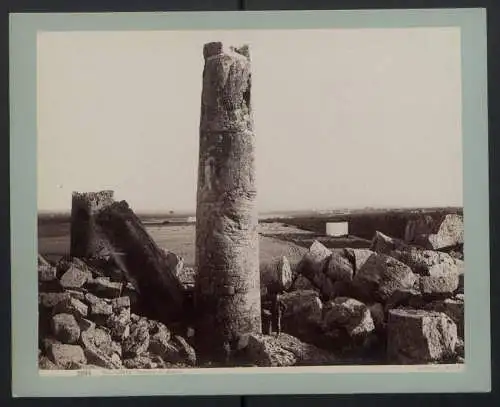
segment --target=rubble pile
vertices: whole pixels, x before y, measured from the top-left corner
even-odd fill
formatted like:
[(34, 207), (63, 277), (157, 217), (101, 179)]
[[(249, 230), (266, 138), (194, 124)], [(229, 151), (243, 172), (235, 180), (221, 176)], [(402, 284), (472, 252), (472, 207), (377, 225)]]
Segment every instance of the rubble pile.
[[(429, 245), (417, 245), (413, 236), (411, 242), (395, 239), (378, 232), (374, 236), (371, 249), (328, 249), (316, 240), (294, 271), (294, 280), (290, 288), (279, 295), (282, 331), (294, 335), (301, 340), (332, 352), (342, 361), (365, 363), (394, 364), (464, 363), (464, 293), (463, 224), (454, 217), (452, 222), (445, 216), (442, 227), (426, 224), (427, 230), (432, 236), (427, 238), (423, 232), (418, 234), (420, 243), (432, 241), (436, 247), (432, 250)], [(462, 251), (450, 251), (447, 243), (462, 244)], [(436, 230), (444, 236), (438, 240)]]
[[(374, 234), (371, 249), (342, 248), (330, 250), (316, 240), (296, 267), (292, 267), (285, 256), (266, 266), (261, 288), (263, 333), (252, 333), (243, 337), (236, 353), (228, 354), (226, 366), (291, 366), (308, 365), (464, 363), (464, 289), (463, 224), (455, 218), (444, 218), (445, 226), (414, 223), (408, 240), (395, 239), (378, 232)], [(196, 270), (184, 267), (183, 259), (166, 250), (156, 255), (158, 274), (167, 266), (168, 282), (175, 280), (175, 293), (182, 291), (184, 320), (171, 323), (152, 316), (141, 305), (141, 298), (152, 300), (156, 288), (149, 290), (145, 280), (138, 284), (141, 277), (138, 270), (125, 272), (112, 257), (84, 259), (66, 256), (53, 264), (38, 255), (39, 296), (39, 368), (44, 369), (145, 369), (213, 366), (208, 362), (200, 363), (195, 349), (192, 315), (192, 295)]]
[(196, 354), (188, 340), (170, 329), (163, 323), (136, 313), (140, 311), (137, 291), (131, 283), (124, 281), (123, 275), (114, 267), (103, 267), (103, 261), (91, 262), (76, 258), (63, 258), (56, 264), (52, 265), (39, 256), (38, 272), (39, 276), (39, 366), (43, 369), (67, 369), (104, 368), (108, 369), (137, 368), (143, 369), (194, 366), (196, 362)]

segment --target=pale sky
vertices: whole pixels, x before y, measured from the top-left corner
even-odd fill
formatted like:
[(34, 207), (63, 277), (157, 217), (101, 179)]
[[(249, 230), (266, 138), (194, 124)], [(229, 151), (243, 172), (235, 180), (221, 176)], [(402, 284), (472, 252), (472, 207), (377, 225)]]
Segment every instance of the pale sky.
[(40, 210), (70, 210), (72, 191), (114, 190), (116, 199), (126, 199), (135, 211), (195, 210), (196, 203), (199, 127), (204, 43), (221, 40), (231, 45), (249, 44), (252, 61), (252, 97), (257, 143), (256, 154), (259, 211), (401, 206), (462, 206), (462, 164), (460, 34), (459, 28), (445, 28), (300, 30), (99, 32), (42, 32), (38, 37), (38, 201)]

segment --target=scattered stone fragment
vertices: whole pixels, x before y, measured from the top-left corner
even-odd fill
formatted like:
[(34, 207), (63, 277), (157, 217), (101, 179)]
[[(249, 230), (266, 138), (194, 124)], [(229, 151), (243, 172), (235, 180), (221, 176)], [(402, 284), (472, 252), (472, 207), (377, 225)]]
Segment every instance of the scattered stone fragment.
[(327, 261), (324, 273), (333, 281), (351, 281), (353, 278), (354, 272), (352, 264), (346, 256), (346, 252), (342, 249), (334, 249), (331, 254)]
[(156, 355), (152, 355), (147, 353), (145, 353), (133, 358), (125, 359), (123, 362), (125, 368), (130, 369), (161, 369), (166, 367), (165, 362), (161, 358)]
[(56, 273), (56, 269), (55, 267), (50, 265), (51, 264), (39, 264), (38, 267), (38, 274), (39, 282), (51, 282), (57, 279)]
[(125, 296), (123, 297), (114, 298), (111, 302), (112, 307), (114, 312), (115, 311), (120, 310), (124, 308), (130, 308), (131, 305), (130, 298)]
[(171, 336), (170, 332), (167, 327), (162, 324), (161, 325), (156, 332), (150, 332), (149, 351), (154, 354), (158, 355), (165, 360), (172, 361), (172, 353), (176, 353), (176, 349), (174, 350), (175, 347), (169, 343)]
[(189, 365), (195, 366), (196, 362), (196, 355), (195, 351), (192, 346), (190, 346), (184, 338), (178, 335), (176, 335), (172, 338), (172, 342), (177, 349), (178, 349), (183, 361)]
[(257, 334), (250, 334), (248, 337), (248, 343), (245, 349), (247, 356), (252, 362), (258, 366), (269, 367), (281, 367), (292, 366), (297, 362), (297, 358), (291, 351), (283, 349), (282, 347), (277, 344), (274, 337)]
[(457, 328), (455, 324), (449, 317), (442, 313), (421, 310), (409, 309), (394, 309), (389, 311), (388, 326), (388, 339), (387, 347), (388, 357), (391, 362), (398, 364), (411, 364), (433, 362), (437, 362), (448, 359), (454, 356), (455, 349), (457, 341)]
[(78, 268), (82, 270), (89, 270), (89, 268), (87, 264), (82, 260), (78, 258), (69, 256), (64, 256), (57, 262), (56, 266), (57, 272), (57, 276), (60, 278), (65, 272), (69, 270), (70, 267), (74, 267)]
[(97, 303), (90, 305), (90, 318), (95, 321), (101, 324), (104, 324), (107, 319), (113, 314), (113, 310), (111, 305), (104, 302), (97, 302)]
[(378, 231), (376, 231), (374, 236), (372, 240), (372, 244), (370, 249), (375, 252), (382, 254), (389, 254), (395, 250), (400, 250), (406, 248), (407, 246), (402, 240), (390, 237)]
[(387, 300), (386, 302), (385, 309), (386, 310), (399, 307), (420, 309), (425, 307), (427, 303), (424, 299), (420, 291), (412, 288), (408, 289), (401, 289), (395, 290)]
[(458, 339), (455, 348), (455, 353), (456, 353), (458, 357), (460, 357), (464, 358), (465, 356), (465, 345), (463, 339), (459, 338)]
[(114, 345), (110, 334), (101, 328), (89, 328), (81, 333), (81, 343), (85, 353), (88, 362), (97, 366), (109, 369), (116, 369), (122, 367), (120, 356), (116, 353), (116, 348)]
[(80, 336), (80, 328), (75, 318), (72, 314), (67, 314), (63, 313), (61, 314), (57, 314), (52, 317), (52, 331), (56, 339), (57, 339), (64, 343), (69, 344), (73, 344), (77, 342)]
[(410, 267), (414, 273), (424, 276), (440, 276), (452, 273), (456, 273), (459, 274), (459, 268), (455, 259), (452, 258), (449, 254), (431, 250), (420, 249), (415, 247), (412, 247), (406, 250), (397, 250), (390, 253), (391, 256), (402, 262)]
[(318, 293), (312, 290), (299, 290), (286, 293), (280, 296), (281, 308), (281, 330), (294, 336), (306, 342), (315, 343), (316, 337), (320, 331), (323, 309), (323, 305)]
[(85, 285), (92, 277), (91, 272), (86, 268), (79, 268), (73, 265), (61, 276), (60, 281), (60, 285), (64, 288), (79, 288)]
[(147, 323), (142, 323), (140, 321), (131, 325), (130, 329), (130, 333), (128, 337), (123, 341), (122, 347), (124, 356), (128, 358), (132, 358), (139, 355), (143, 354), (148, 349), (150, 340), (149, 332)]
[(78, 321), (77, 321), (80, 327), (81, 332), (86, 331), (86, 330), (96, 328), (96, 323), (85, 318), (79, 318)]
[(87, 317), (88, 313), (88, 306), (81, 301), (72, 297), (60, 302), (54, 306), (53, 311), (54, 314), (64, 313), (67, 314), (71, 314), (78, 318), (83, 318)]
[(307, 365), (311, 366), (326, 365), (334, 363), (338, 361), (335, 355), (327, 351), (310, 344), (301, 341), (297, 338), (285, 333), (281, 333), (274, 336), (277, 345), (286, 350), (294, 354), (296, 361), (295, 365)]
[(333, 288), (333, 281), (324, 273), (326, 264), (333, 253), (318, 241), (314, 241), (309, 250), (301, 260), (297, 266), (296, 272), (304, 276), (311, 281), (314, 286), (318, 288), (322, 295), (328, 298), (332, 297), (333, 293), (332, 286)]
[(73, 363), (79, 363), (86, 364), (87, 361), (82, 348), (77, 345), (62, 344), (58, 343), (53, 343), (49, 348), (49, 358), (54, 362), (57, 367), (64, 369), (70, 368)]
[(428, 215), (416, 220), (411, 221), (407, 227), (406, 240), (426, 248), (435, 250), (460, 245), (464, 243), (464, 231), (463, 216), (458, 214), (447, 214), (442, 216), (434, 217)]
[(59, 369), (57, 365), (51, 361), (48, 357), (41, 355), (40, 357), (39, 355), (38, 365), (39, 369), (46, 370), (57, 370)]
[(38, 257), (38, 266), (51, 266), (51, 265), (39, 252)]
[(374, 323), (375, 329), (379, 332), (385, 332), (386, 328), (385, 313), (384, 307), (382, 304), (378, 303), (374, 303), (374, 304), (367, 305)]
[(345, 251), (348, 258), (353, 259), (351, 260), (354, 264), (354, 273), (356, 273), (364, 264), (368, 258), (375, 253), (375, 252), (369, 249), (358, 249), (346, 248)]
[(80, 289), (66, 289), (65, 292), (69, 293), (71, 297), (83, 302), (85, 301), (85, 296), (86, 292), (84, 290)]
[(123, 284), (119, 282), (115, 282), (111, 281), (108, 277), (98, 277), (94, 279), (88, 284), (92, 287), (92, 291), (101, 296), (109, 298), (115, 298), (121, 296)]
[(130, 322), (131, 324), (130, 315), (130, 308), (119, 308), (114, 310), (113, 314), (108, 318), (106, 322), (106, 326), (110, 329), (112, 337), (117, 340), (122, 341), (128, 337), (130, 333)]
[(438, 276), (428, 276), (420, 278), (420, 290), (424, 296), (440, 298), (445, 297), (449, 297), (453, 296), (459, 285), (459, 278), (458, 274), (454, 273)]
[(43, 293), (39, 293), (39, 305), (44, 308), (47, 309), (51, 309), (59, 303), (70, 299), (71, 297), (69, 293), (65, 292), (60, 293), (54, 292), (47, 292), (49, 293), (41, 292)]
[(453, 320), (457, 326), (458, 334), (460, 338), (464, 338), (464, 300), (463, 296), (457, 296), (454, 298), (450, 298), (443, 300), (430, 303), (426, 307), (426, 309), (431, 310), (438, 312), (443, 312)]
[(322, 323), (326, 332), (333, 330), (342, 328), (346, 331), (349, 337), (353, 337), (367, 335), (375, 329), (375, 325), (371, 315), (370, 311), (366, 305), (359, 301), (351, 298), (339, 297), (327, 302), (324, 306)]
[(311, 281), (301, 274), (299, 274), (294, 276), (294, 279), (289, 291), (300, 290), (313, 290), (317, 291), (317, 289), (311, 282)]
[(353, 280), (353, 284), (360, 294), (368, 300), (372, 300), (376, 302), (384, 302), (397, 290), (413, 288), (418, 278), (407, 265), (389, 256), (382, 254), (372, 254), (365, 262), (361, 268), (357, 271)]

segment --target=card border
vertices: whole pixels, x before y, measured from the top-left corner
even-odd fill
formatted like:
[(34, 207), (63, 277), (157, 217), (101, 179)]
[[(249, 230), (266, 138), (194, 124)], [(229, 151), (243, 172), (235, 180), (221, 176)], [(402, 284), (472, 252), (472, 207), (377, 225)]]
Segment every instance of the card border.
[[(10, 140), (11, 204), (12, 379), (13, 397), (99, 396), (300, 394), (486, 392), (491, 390), (490, 339), (489, 237), (487, 84), (486, 55), (486, 9), (452, 9), (317, 11), (263, 11), (124, 13), (15, 13), (10, 15), (10, 98), (11, 136)], [(283, 373), (278, 369), (270, 369), (268, 373), (232, 373), (211, 371), (209, 375), (197, 371), (170, 372), (164, 375), (131, 375), (87, 377), (56, 376), (48, 377), (39, 375), (37, 364), (37, 282), (36, 273), (37, 233), (36, 81), (36, 35), (38, 31), (155, 30), (282, 29), (359, 28), (446, 27), (459, 27), (461, 32), (463, 110), (462, 115), (463, 142), (465, 250), (466, 265), (474, 265), (472, 277), (466, 270), (465, 285), (466, 366), (462, 372), (363, 373), (338, 369), (333, 373)]]

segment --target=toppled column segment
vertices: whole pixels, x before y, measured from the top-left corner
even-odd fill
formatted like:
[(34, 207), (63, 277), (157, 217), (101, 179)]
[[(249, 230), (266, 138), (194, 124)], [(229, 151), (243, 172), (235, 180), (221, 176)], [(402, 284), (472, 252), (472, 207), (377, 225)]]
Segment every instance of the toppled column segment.
[(157, 318), (169, 322), (177, 319), (182, 316), (184, 298), (182, 286), (172, 270), (165, 251), (160, 248), (147, 232), (140, 220), (125, 201), (113, 203), (100, 211), (96, 217), (96, 221), (102, 231), (107, 237), (114, 256), (119, 258), (115, 261), (122, 267), (126, 277), (134, 282), (141, 295), (140, 297), (142, 305)]
[(235, 349), (240, 339), (244, 334), (261, 332), (261, 309), (256, 197), (255, 172), (255, 139), (250, 98), (251, 82), (251, 64), (248, 46), (238, 48), (225, 46), (219, 42), (205, 44), (203, 52), (205, 60), (201, 108), (198, 181), (196, 222), (196, 261), (198, 274), (196, 278), (195, 297), (198, 319), (196, 330), (197, 349), (203, 354), (208, 355), (215, 363), (227, 361), (227, 353)]

